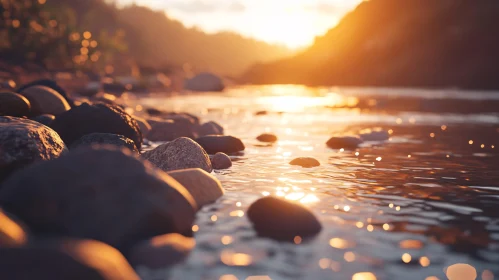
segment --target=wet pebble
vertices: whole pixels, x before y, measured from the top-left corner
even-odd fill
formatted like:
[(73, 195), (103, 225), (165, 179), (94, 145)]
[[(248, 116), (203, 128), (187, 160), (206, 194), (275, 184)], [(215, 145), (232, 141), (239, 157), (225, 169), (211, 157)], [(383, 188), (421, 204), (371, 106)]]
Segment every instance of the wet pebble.
[(337, 137), (333, 137), (328, 140), (326, 144), (330, 148), (334, 149), (338, 149), (355, 150), (363, 141), (359, 137), (355, 136), (339, 136)]
[(31, 111), (31, 106), (29, 100), (23, 96), (19, 94), (12, 92), (4, 91), (0, 91), (0, 116), (9, 116), (18, 117), (29, 116)]
[(37, 122), (26, 119), (11, 117), (0, 117), (0, 167), (0, 182), (16, 170), (23, 168), (37, 161), (47, 161), (57, 158), (67, 151), (66, 145), (55, 131)]
[(115, 249), (107, 245), (100, 242), (88, 240), (76, 240), (64, 239), (64, 240), (45, 242), (38, 244), (32, 244), (26, 247), (10, 248), (0, 248), (0, 270), (2, 279), (31, 280), (31, 279), (44, 280), (64, 279), (87, 280), (139, 280), (139, 278), (122, 254)]
[(259, 111), (255, 112), (256, 117), (257, 116), (266, 115), (268, 114), (268, 111)]
[(249, 208), (247, 214), (249, 219), (252, 223), (256, 231), (260, 236), (273, 238), (279, 240), (291, 241), (297, 236), (304, 238), (313, 236), (321, 232), (322, 226), (316, 217), (310, 210), (299, 204), (275, 197), (269, 196), (255, 201)]
[(231, 136), (217, 136), (212, 135), (208, 136), (201, 137), (196, 139), (196, 142), (200, 144), (209, 154), (215, 154), (221, 152), (228, 154), (235, 153), (245, 150), (245, 147), (242, 141), (238, 138)]
[(147, 119), (151, 126), (151, 130), (144, 136), (151, 141), (171, 141), (181, 137), (195, 138), (194, 127), (191, 123), (187, 125), (179, 123), (179, 122), (174, 120), (154, 119)]
[(91, 146), (97, 144), (103, 144), (110, 145), (118, 147), (123, 147), (131, 150), (135, 154), (140, 154), (136, 147), (135, 143), (130, 139), (122, 135), (113, 134), (105, 133), (93, 133), (85, 135), (81, 138), (73, 143), (69, 148), (72, 150), (78, 148)]
[(173, 141), (163, 144), (152, 150), (144, 153), (142, 157), (150, 162), (155, 166), (164, 171), (169, 171), (192, 168), (199, 168), (208, 172), (212, 172), (212, 166), (208, 155), (202, 147), (191, 139), (184, 137), (176, 139)]
[(270, 143), (277, 142), (278, 139), (276, 135), (272, 134), (269, 134), (265, 133), (267, 134), (262, 134), (255, 138), (261, 142), (265, 142)]
[(214, 169), (219, 169), (217, 170), (223, 169), (227, 169), (231, 167), (232, 166), (232, 162), (230, 157), (227, 154), (218, 152), (220, 153), (216, 153), (212, 158), (211, 156), (211, 162)]
[(206, 123), (205, 123), (198, 127), (197, 131), (198, 135), (198, 136), (217, 135), (222, 135), (224, 134), (224, 130), (222, 126), (221, 127), (218, 123), (211, 121)]
[(297, 165), (306, 168), (310, 168), (320, 166), (320, 162), (317, 159), (309, 157), (299, 157), (301, 158), (296, 158), (292, 160), (289, 164), (292, 165)]
[(63, 236), (94, 239), (108, 244), (125, 252), (132, 245), (144, 239), (154, 236), (169, 233), (191, 234), (191, 229), (195, 216), (196, 203), (187, 190), (175, 180), (163, 172), (140, 160), (125, 149), (120, 150), (112, 146), (95, 147), (75, 150), (60, 158), (30, 166), (10, 177), (0, 190), (0, 204), (7, 211), (15, 215), (27, 225), (34, 234)]
[(204, 206), (215, 202), (219, 198), (223, 196), (224, 190), (219, 180), (215, 177), (209, 174), (205, 171), (200, 169), (184, 169), (186, 170), (181, 170), (169, 172), (167, 174), (177, 181), (188, 190), (196, 202), (199, 208)]
[(133, 140), (139, 151), (142, 144), (142, 135), (136, 120), (119, 107), (103, 104), (99, 104), (91, 105), (86, 102), (60, 115), (50, 124), (52, 128), (57, 131), (66, 144), (70, 145), (85, 135), (93, 133), (106, 133), (122, 135)]
[(31, 116), (36, 116), (44, 114), (48, 114), (57, 115), (65, 112), (71, 109), (71, 107), (61, 94), (54, 90), (48, 87), (42, 86), (33, 86), (27, 88), (20, 92), (20, 94), (27, 98), (31, 105)]
[(62, 87), (58, 85), (56, 81), (49, 79), (39, 79), (41, 80), (36, 80), (29, 83), (23, 85), (16, 90), (16, 92), (22, 92), (26, 89), (30, 87), (37, 86), (44, 86), (50, 88), (54, 90), (58, 93), (66, 100), (68, 104), (72, 107), (74, 106), (74, 101), (70, 98), (66, 92)]
[(163, 269), (181, 262), (186, 259), (194, 248), (196, 243), (194, 239), (177, 234), (167, 234), (165, 235), (157, 236), (145, 241), (140, 242), (132, 247), (131, 251), (127, 254), (127, 258), (134, 267), (142, 266), (151, 269)]

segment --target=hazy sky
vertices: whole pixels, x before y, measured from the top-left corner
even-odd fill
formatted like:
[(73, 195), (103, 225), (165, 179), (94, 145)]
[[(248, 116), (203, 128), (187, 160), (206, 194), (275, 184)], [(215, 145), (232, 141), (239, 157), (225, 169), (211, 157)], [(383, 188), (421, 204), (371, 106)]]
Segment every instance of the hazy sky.
[(170, 17), (178, 19), (187, 26), (196, 26), (207, 32), (214, 32), (222, 30), (229, 30), (238, 32), (242, 34), (269, 42), (285, 44), (291, 47), (301, 47), (312, 43), (315, 35), (321, 35), (337, 23), (342, 16), (364, 0), (116, 0), (121, 4), (129, 4), (134, 2), (141, 5), (145, 5), (157, 9), (165, 10)]

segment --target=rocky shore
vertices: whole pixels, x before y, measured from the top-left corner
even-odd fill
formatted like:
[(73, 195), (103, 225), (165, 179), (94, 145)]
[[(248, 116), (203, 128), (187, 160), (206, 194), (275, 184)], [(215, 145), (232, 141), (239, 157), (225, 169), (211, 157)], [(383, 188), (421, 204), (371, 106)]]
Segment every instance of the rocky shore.
[[(73, 99), (54, 82), (36, 81), (16, 90), (0, 92), (0, 268), (5, 279), (140, 279), (134, 268), (163, 269), (182, 262), (196, 246), (193, 227), (197, 212), (205, 206), (216, 203), (225, 193), (224, 187), (216, 177), (211, 174), (214, 170), (232, 168), (231, 155), (243, 154), (246, 146), (239, 138), (225, 134), (223, 126), (213, 121), (202, 122), (199, 117), (183, 112), (166, 112), (150, 107), (140, 118), (129, 114), (123, 106), (112, 101)], [(298, 238), (312, 238), (322, 230), (321, 222), (311, 211), (302, 205), (269, 195), (258, 200), (248, 208), (248, 218), (261, 238), (270, 238), (291, 243)], [(359, 136), (335, 136), (326, 143), (331, 149), (356, 149), (364, 141), (384, 139), (389, 135), (383, 131), (361, 131)], [(321, 166), (315, 158), (297, 158), (289, 164), (309, 168)], [(261, 134), (256, 140), (272, 144), (278, 141), (277, 135)], [(149, 146), (150, 141), (164, 143), (154, 147)]]

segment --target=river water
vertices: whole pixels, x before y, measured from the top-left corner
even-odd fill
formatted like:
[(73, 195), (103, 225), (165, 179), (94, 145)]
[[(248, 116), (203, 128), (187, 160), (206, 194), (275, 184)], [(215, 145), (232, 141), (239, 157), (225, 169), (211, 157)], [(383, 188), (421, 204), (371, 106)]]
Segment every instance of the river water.
[[(213, 279), (217, 280), (336, 279), (370, 280), (377, 279), (444, 279), (459, 280), (476, 279), (499, 279), (499, 92), (472, 92), (453, 90), (358, 89), (352, 88), (309, 88), (298, 86), (233, 87), (222, 94), (205, 93), (164, 97), (160, 95), (141, 98), (126, 95), (124, 101), (140, 112), (143, 108), (154, 107), (166, 110), (194, 113), (206, 121), (213, 120), (223, 125), (227, 134), (241, 138), (247, 147), (243, 155), (232, 156), (234, 166), (228, 170), (213, 172), (226, 189), (226, 195), (215, 204), (203, 208), (199, 213), (194, 227), (197, 246), (186, 262), (170, 270), (154, 271), (139, 270), (144, 279)], [(274, 195), (298, 202), (312, 209), (324, 226), (322, 232), (310, 240), (295, 239), (296, 244), (279, 242), (257, 236), (246, 216), (246, 210), (253, 201), (267, 195)], [(357, 151), (332, 150), (326, 147), (325, 142), (333, 135), (356, 134), (361, 130), (379, 127), (392, 133), (389, 141), (364, 143)], [(314, 157), (322, 163), (320, 167), (307, 169), (289, 165), (289, 161), (300, 156)], [(266, 131), (276, 134), (280, 140), (272, 145), (260, 144), (255, 138)], [(255, 115), (259, 111), (267, 111), (267, 115)]]

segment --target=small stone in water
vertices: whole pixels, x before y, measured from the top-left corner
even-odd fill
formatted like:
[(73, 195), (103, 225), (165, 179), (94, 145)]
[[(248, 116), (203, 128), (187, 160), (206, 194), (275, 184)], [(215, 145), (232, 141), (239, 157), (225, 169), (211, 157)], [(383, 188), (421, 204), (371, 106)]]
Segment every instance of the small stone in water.
[(277, 141), (279, 139), (273, 134), (262, 134), (258, 136), (257, 139), (258, 140), (262, 142), (267, 142), (272, 143)]
[(232, 162), (229, 156), (224, 153), (217, 153), (211, 158), (211, 162), (213, 167), (213, 169), (227, 169), (231, 167), (232, 166)]
[(165, 268), (183, 261), (187, 258), (189, 254), (194, 248), (196, 243), (194, 238), (185, 237), (179, 234), (164, 234), (166, 235), (157, 236), (145, 241), (140, 242), (132, 247), (132, 248), (128, 254), (128, 259), (133, 267), (144, 266), (151, 269), (158, 269)]
[(31, 119), (42, 124), (50, 127), (50, 124), (55, 120), (55, 116), (50, 114), (44, 114), (33, 118)]
[(221, 152), (228, 154), (235, 153), (245, 150), (245, 147), (242, 141), (238, 138), (231, 136), (220, 136), (210, 135), (202, 137), (196, 139), (196, 142), (204, 148), (208, 154), (215, 154)]
[(322, 225), (311, 211), (303, 206), (293, 202), (290, 202), (280, 198), (269, 196), (260, 199), (253, 203), (249, 208), (247, 212), (248, 218), (252, 222), (255, 229), (260, 236), (273, 238), (278, 240), (293, 241), (296, 236), (304, 238), (313, 236), (319, 233), (322, 229)]
[(354, 150), (363, 142), (359, 137), (355, 136), (337, 136), (339, 137), (334, 137), (330, 138), (326, 144), (327, 144), (327, 146), (333, 149), (339, 149)]
[(224, 190), (220, 182), (217, 178), (206, 172), (200, 169), (196, 168), (192, 169), (179, 170), (166, 173), (181, 184), (191, 195), (194, 199), (199, 209), (204, 206), (210, 204), (214, 202), (224, 194)]
[(308, 157), (301, 157), (299, 158), (294, 159), (288, 164), (293, 165), (297, 165), (306, 168), (308, 168), (320, 166), (320, 162), (314, 158)]
[(25, 89), (19, 93), (28, 99), (31, 105), (31, 115), (36, 116), (44, 114), (48, 114), (57, 115), (65, 112), (71, 109), (70, 105), (63, 96), (56, 91), (48, 87), (42, 86), (33, 86)]
[(364, 141), (385, 141), (389, 139), (390, 138), (390, 134), (386, 131), (381, 129), (365, 129), (367, 130), (362, 130), (360, 133), (360, 138)]
[(21, 117), (30, 115), (31, 107), (29, 100), (23, 96), (19, 94), (12, 92), (4, 91), (0, 91), (0, 116), (6, 116)]

